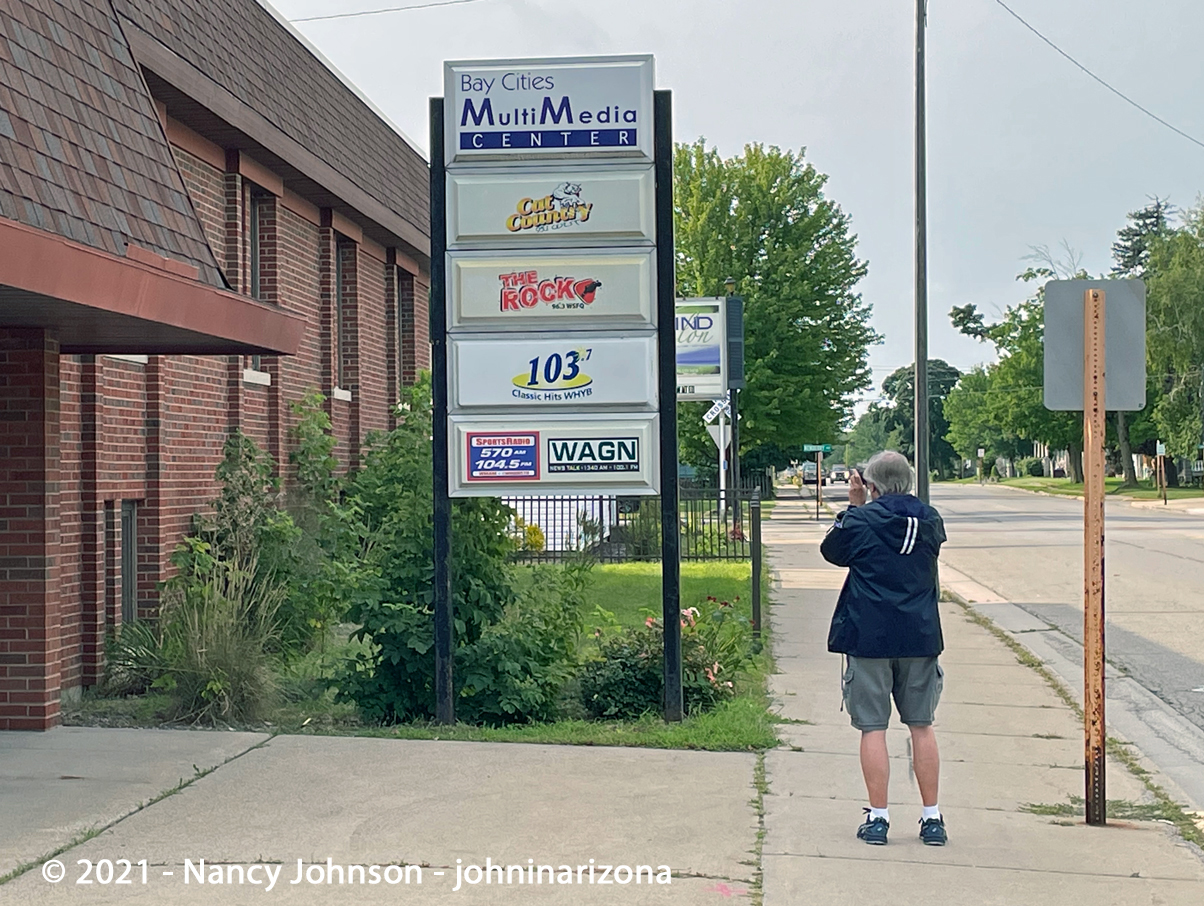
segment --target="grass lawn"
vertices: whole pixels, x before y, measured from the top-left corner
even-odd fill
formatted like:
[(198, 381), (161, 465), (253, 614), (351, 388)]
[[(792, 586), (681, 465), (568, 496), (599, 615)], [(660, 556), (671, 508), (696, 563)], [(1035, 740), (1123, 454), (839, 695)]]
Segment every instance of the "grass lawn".
[[(1020, 477), (1022, 478), (1004, 479), (1000, 483), (1025, 489), (1060, 495), (1081, 497), (1083, 493), (1083, 485), (1067, 479), (1062, 479), (1039, 477)], [(1111, 496), (1128, 497), (1139, 499), (1159, 499), (1162, 495), (1154, 486), (1152, 481), (1140, 481), (1137, 488), (1124, 487), (1122, 477), (1105, 478), (1105, 493)], [(1204, 497), (1204, 490), (1197, 488), (1168, 488), (1167, 493), (1168, 499), (1183, 499)]]
[[(594, 721), (567, 719), (550, 723), (496, 728), (423, 724), (379, 727), (361, 725), (355, 705), (336, 702), (327, 681), (360, 646), (345, 641), (331, 645), (325, 653), (315, 652), (278, 671), (279, 703), (261, 724), (240, 728), (284, 733), (358, 735), (388, 738), (499, 741), (551, 744), (634, 746), (732, 751), (762, 750), (777, 745), (773, 716), (769, 713), (765, 679), (772, 666), (768, 653), (761, 653), (737, 683), (738, 695), (709, 712), (693, 716), (677, 724), (668, 724), (654, 714), (635, 721)], [(622, 627), (641, 626), (648, 615), (661, 615), (661, 579), (659, 562), (595, 565), (584, 608), (583, 657), (595, 651), (593, 631), (612, 622), (598, 617), (597, 607), (609, 612)], [(745, 616), (751, 616), (751, 565), (746, 562), (690, 562), (682, 564), (682, 608), (704, 604), (708, 596), (729, 601)], [(64, 705), (64, 722), (76, 726), (162, 726), (171, 700), (161, 693), (125, 698), (104, 698), (86, 694), (79, 702)], [(535, 580), (532, 568), (519, 568), (516, 577), (520, 586)], [(768, 569), (763, 571), (763, 613), (768, 613)], [(352, 627), (343, 627), (343, 640)]]

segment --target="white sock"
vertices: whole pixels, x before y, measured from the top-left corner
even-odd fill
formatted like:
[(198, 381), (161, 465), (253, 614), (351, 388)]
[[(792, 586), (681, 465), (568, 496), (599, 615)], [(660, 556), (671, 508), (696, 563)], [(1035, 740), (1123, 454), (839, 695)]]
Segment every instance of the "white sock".
[(939, 806), (934, 804), (933, 806), (922, 806), (922, 820), (927, 820), (931, 818), (940, 818), (940, 813)]
[(889, 823), (889, 813), (888, 808), (879, 809), (871, 807), (869, 811), (869, 820), (873, 820), (877, 818), (881, 818), (885, 820)]

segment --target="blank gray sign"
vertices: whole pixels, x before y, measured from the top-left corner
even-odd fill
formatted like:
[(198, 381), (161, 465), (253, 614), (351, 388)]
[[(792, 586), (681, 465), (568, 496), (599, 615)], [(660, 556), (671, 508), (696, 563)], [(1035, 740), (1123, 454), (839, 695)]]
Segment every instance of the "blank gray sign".
[(1134, 411), (1144, 408), (1146, 399), (1146, 287), (1141, 279), (1123, 280), (1059, 280), (1047, 282), (1044, 289), (1044, 406), (1052, 410), (1081, 411), (1083, 407), (1084, 382), (1084, 299), (1086, 290), (1097, 289), (1105, 291), (1105, 404), (1108, 411)]

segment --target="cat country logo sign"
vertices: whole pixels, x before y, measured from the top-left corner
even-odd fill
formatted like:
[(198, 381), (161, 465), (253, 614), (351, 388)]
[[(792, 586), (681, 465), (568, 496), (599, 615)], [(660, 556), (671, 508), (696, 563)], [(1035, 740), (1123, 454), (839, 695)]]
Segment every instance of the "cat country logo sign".
[(513, 233), (529, 230), (540, 232), (576, 227), (589, 221), (594, 204), (583, 200), (581, 183), (563, 182), (547, 195), (540, 198), (525, 197), (518, 202), (515, 212), (506, 219), (505, 228)]
[(499, 274), (498, 278), (501, 283), (500, 296), (500, 312), (519, 312), (545, 304), (555, 310), (582, 309), (592, 305), (603, 282), (595, 278), (582, 278), (556, 276), (542, 279), (537, 269)]

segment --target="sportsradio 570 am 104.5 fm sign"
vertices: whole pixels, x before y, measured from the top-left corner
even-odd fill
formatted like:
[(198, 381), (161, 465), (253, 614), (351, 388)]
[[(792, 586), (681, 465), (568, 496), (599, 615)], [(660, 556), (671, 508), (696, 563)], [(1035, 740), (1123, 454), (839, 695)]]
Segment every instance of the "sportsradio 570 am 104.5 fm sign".
[(547, 485), (586, 490), (596, 489), (612, 493), (646, 493), (647, 487), (655, 485), (658, 472), (655, 441), (658, 416), (652, 413), (642, 416), (621, 416), (601, 421), (582, 419), (569, 416), (486, 418), (452, 416), (449, 440), (453, 463), (453, 497), (479, 494), (483, 488), (497, 488), (494, 493), (535, 493), (537, 486)]
[(560, 336), (535, 334), (507, 337), (503, 344), (492, 338), (452, 338), (450, 353), (454, 392), (453, 406), (458, 410), (505, 407), (567, 411), (605, 406), (654, 410), (656, 406), (656, 349), (654, 336), (620, 337), (564, 334)]

